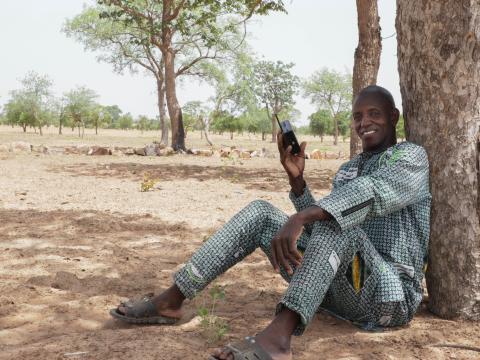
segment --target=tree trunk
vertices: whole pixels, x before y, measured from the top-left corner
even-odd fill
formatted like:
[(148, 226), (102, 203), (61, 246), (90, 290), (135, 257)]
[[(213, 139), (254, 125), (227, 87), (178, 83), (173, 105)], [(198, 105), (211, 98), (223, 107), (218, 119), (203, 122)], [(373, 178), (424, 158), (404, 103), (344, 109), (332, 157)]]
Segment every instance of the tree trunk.
[(204, 135), (205, 133), (205, 138), (207, 142), (210, 146), (213, 146), (213, 142), (211, 140), (209, 136), (209, 121), (211, 120), (206, 121), (202, 116), (200, 119), (201, 124), (202, 122), (202, 126), (203, 130), (201, 131), (201, 135), (203, 131)]
[(398, 0), (396, 24), (398, 43), (399, 72), (407, 139), (424, 146), (429, 154), (431, 190), (433, 198), (427, 284), (429, 295), (429, 307), (432, 312), (447, 318), (458, 318), (480, 319), (480, 215), (479, 176), (480, 76), (480, 7), (479, 1), (457, 0), (448, 0), (433, 2)]
[(266, 134), (263, 130), (262, 132), (262, 141), (265, 141), (266, 139)]
[(22, 125), (23, 131), (25, 134), (26, 132), (27, 125), (25, 124)]
[(60, 117), (59, 122), (59, 135), (62, 135), (62, 128), (63, 122), (62, 117)]
[(338, 134), (339, 136), (338, 122), (337, 115), (335, 115), (334, 118), (334, 145), (338, 145)]
[(172, 147), (175, 151), (180, 150), (186, 150), (185, 145), (185, 138), (182, 113), (176, 94), (176, 91), (174, 61), (174, 55), (171, 50), (167, 49), (163, 54), (165, 62), (165, 81), (167, 106), (171, 122), (172, 136)]
[(166, 116), (165, 103), (165, 88), (164, 83), (162, 79), (157, 78), (157, 91), (158, 101), (159, 115), (161, 134), (161, 140), (159, 144), (168, 145), (168, 129), (167, 124), (165, 120)]
[(95, 122), (95, 134), (98, 135), (98, 118)]
[(39, 126), (39, 133), (42, 137), (43, 135), (42, 127), (40, 124)]
[[(377, 0), (356, 0), (357, 7), (358, 27), (359, 40), (354, 56), (354, 62), (352, 82), (353, 98), (354, 101), (360, 90), (366, 86), (376, 84), (377, 76), (380, 63), (381, 47), (381, 30), (379, 21)], [(362, 151), (361, 141), (351, 125), (350, 140), (350, 159)]]

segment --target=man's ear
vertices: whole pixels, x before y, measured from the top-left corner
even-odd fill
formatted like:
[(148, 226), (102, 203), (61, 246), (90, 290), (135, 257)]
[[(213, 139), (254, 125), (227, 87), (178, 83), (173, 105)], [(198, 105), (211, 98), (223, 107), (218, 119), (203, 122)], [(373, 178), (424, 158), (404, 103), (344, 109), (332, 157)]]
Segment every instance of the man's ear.
[(391, 114), (391, 120), (394, 127), (395, 129), (399, 120), (400, 114), (399, 110), (397, 108), (393, 108)]

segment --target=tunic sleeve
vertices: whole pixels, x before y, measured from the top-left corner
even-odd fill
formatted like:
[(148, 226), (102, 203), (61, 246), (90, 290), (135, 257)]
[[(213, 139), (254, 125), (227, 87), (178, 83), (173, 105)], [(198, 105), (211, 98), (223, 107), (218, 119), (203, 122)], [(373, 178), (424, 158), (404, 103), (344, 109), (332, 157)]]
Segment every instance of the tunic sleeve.
[(421, 200), (430, 195), (428, 186), (428, 159), (425, 151), (422, 147), (412, 144), (397, 148), (389, 159), (382, 162), (378, 169), (371, 173), (355, 178), (340, 187), (334, 188), (330, 194), (315, 203), (334, 217), (342, 230), (360, 224), (370, 217), (380, 217), (397, 211)]

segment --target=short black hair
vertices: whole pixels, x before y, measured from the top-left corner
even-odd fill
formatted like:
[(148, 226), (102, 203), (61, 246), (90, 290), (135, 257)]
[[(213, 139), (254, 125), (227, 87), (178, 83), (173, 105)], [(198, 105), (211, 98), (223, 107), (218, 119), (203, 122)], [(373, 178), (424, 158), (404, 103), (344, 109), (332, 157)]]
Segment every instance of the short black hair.
[(360, 96), (369, 95), (373, 94), (380, 97), (385, 105), (387, 110), (392, 110), (396, 108), (393, 96), (392, 95), (388, 90), (380, 86), (376, 85), (369, 85), (361, 90), (358, 94), (355, 100), (356, 101)]

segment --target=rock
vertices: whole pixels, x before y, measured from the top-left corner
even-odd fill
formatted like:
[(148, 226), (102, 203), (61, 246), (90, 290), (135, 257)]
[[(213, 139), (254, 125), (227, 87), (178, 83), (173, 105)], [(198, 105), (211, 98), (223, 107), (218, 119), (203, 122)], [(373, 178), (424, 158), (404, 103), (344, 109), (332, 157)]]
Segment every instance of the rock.
[(321, 151), (318, 149), (314, 149), (310, 154), (310, 159), (314, 159), (319, 160), (323, 158)]
[(125, 154), (125, 153), (118, 149), (113, 149), (111, 152), (113, 156), (124, 156)]
[(95, 147), (90, 148), (89, 153), (88, 151), (87, 155), (112, 155), (112, 151), (110, 149), (103, 147), (93, 146)]
[(251, 157), (251, 156), (250, 152), (246, 151), (242, 151), (239, 153), (239, 157), (242, 159), (250, 159)]
[(76, 150), (78, 154), (83, 154), (87, 155), (91, 148), (91, 147), (87, 145), (82, 144), (75, 147)]
[(250, 154), (250, 157), (258, 157), (260, 156), (260, 152), (255, 150), (256, 151), (252, 151)]
[(337, 159), (339, 158), (337, 153), (329, 152), (325, 152), (324, 154), (324, 158), (327, 159)]
[(48, 147), (42, 144), (38, 146), (34, 145), (31, 146), (31, 151), (36, 153), (49, 154), (50, 152)]
[(142, 156), (145, 156), (145, 148), (135, 148), (134, 150), (134, 154)]
[(232, 148), (230, 147), (225, 147), (220, 149), (220, 157), (225, 158), (229, 157), (232, 150)]
[(173, 148), (169, 147), (165, 147), (164, 149), (160, 149), (158, 155), (163, 156), (173, 155), (175, 152)]
[(200, 156), (209, 157), (213, 155), (213, 151), (208, 149), (203, 149), (201, 150), (197, 150), (197, 151), (196, 155)]
[(306, 152), (305, 153), (305, 159), (311, 159), (310, 153)]
[(11, 144), (0, 144), (0, 153), (6, 153), (11, 151)]
[(10, 144), (11, 148), (11, 151), (15, 153), (30, 153), (31, 151), (31, 147), (30, 143), (25, 142), (21, 141), (17, 141), (19, 142), (13, 142)]
[(157, 156), (160, 150), (158, 146), (159, 145), (153, 144), (149, 144), (144, 147), (144, 150), (145, 156)]
[(187, 154), (194, 155), (196, 155), (198, 150), (194, 149), (187, 149)]
[(126, 155), (135, 155), (135, 150), (132, 148), (128, 148), (126, 149), (122, 152)]

